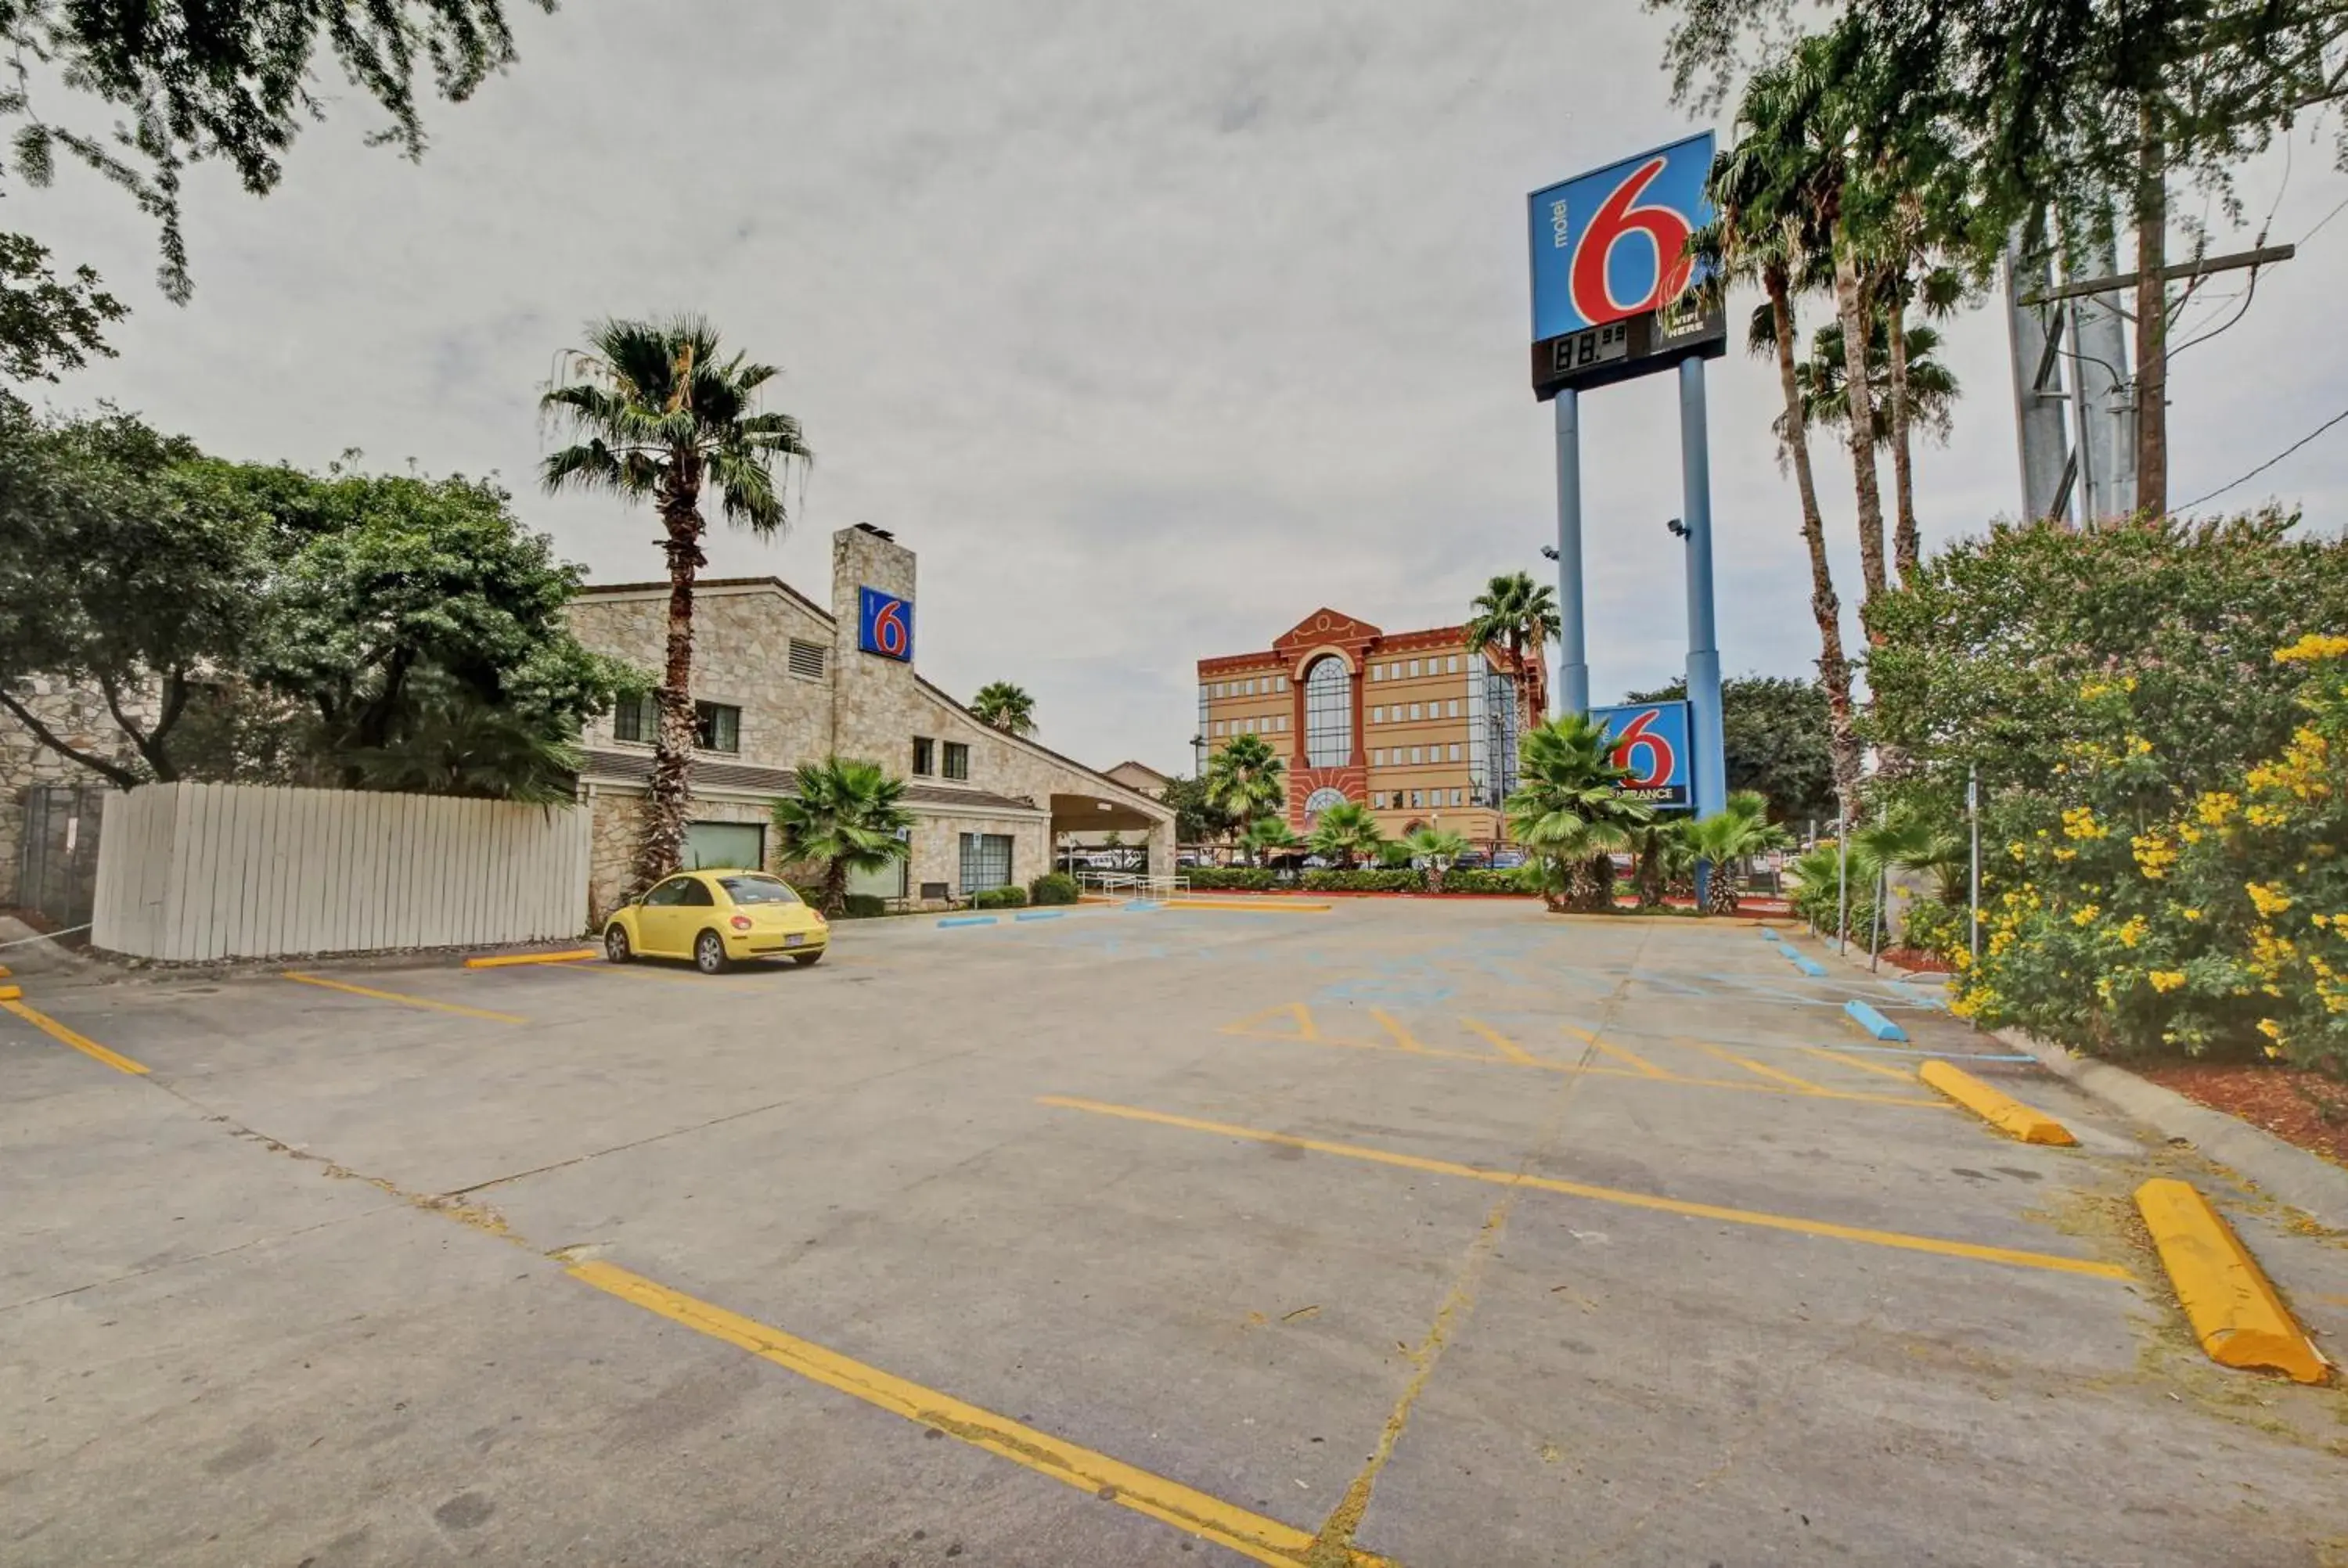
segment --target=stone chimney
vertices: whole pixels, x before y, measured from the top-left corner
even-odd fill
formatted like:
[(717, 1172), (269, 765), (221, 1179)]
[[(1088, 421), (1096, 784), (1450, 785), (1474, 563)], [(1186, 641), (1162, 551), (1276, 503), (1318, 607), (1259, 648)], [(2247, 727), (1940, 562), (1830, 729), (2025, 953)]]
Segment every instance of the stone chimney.
[(833, 534), (831, 605), (834, 624), (831, 742), (836, 753), (880, 762), (893, 774), (903, 774), (920, 708), (914, 662), (862, 651), (863, 590), (869, 589), (904, 602), (903, 622), (911, 656), (919, 653), (915, 554), (897, 544), (891, 535), (869, 524), (859, 524)]

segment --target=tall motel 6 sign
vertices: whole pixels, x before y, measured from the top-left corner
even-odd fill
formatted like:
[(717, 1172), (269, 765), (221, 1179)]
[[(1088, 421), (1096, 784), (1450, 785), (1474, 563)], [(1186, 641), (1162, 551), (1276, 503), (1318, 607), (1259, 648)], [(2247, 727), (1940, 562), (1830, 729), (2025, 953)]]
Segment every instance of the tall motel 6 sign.
[[(1528, 198), (1532, 316), (1531, 372), (1536, 397), (1553, 403), (1558, 488), (1561, 701), (1568, 711), (1590, 712), (1582, 569), (1579, 400), (1581, 392), (1675, 367), (1679, 376), (1683, 507), (1673, 530), (1684, 541), (1688, 622), (1687, 703), (1678, 717), (1675, 789), (1653, 766), (1672, 732), (1671, 703), (1600, 712), (1617, 737), (1617, 755), (1643, 783), (1636, 793), (1659, 806), (1715, 813), (1725, 805), (1719, 662), (1715, 627), (1704, 363), (1726, 353), (1725, 309), (1716, 298), (1706, 306), (1698, 287), (1704, 280), (1686, 253), (1687, 239), (1714, 218), (1704, 190), (1714, 157), (1714, 137), (1708, 131), (1533, 192)], [(1652, 711), (1636, 736), (1627, 728)]]

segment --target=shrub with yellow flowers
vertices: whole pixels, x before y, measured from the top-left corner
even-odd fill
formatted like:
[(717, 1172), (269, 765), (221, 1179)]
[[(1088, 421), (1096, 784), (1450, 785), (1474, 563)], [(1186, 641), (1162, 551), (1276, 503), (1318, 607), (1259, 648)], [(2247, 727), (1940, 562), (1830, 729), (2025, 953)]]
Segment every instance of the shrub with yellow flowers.
[(2132, 694), (2123, 684), (2097, 682), (2081, 692), (2079, 731), (2066, 745), (2061, 794), (2045, 833), (2016, 836), (1999, 868), (2002, 892), (1986, 914), (1983, 959), (1964, 972), (1957, 1008), (1987, 1024), (2015, 1023), (2046, 1038), (2113, 1055), (2169, 1051), (2279, 1060), (2348, 1071), (2348, 637), (2312, 633), (2271, 652), (2276, 670), (2294, 678), (2301, 719), (2281, 747), (2216, 786), (2166, 801), (2173, 793), (2155, 747), (2139, 745)]

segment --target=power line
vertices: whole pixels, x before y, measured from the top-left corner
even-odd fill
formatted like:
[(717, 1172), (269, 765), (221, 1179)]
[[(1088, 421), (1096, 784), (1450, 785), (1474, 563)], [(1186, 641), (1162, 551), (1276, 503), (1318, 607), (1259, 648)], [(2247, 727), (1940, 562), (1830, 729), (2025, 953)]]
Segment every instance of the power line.
[(2272, 457), (2254, 467), (2235, 480), (2174, 509), (2177, 513), (2188, 511), (2236, 487), (2288, 457), (2334, 426), (2348, 420), (2348, 409), (2344, 409), (2308, 435)]

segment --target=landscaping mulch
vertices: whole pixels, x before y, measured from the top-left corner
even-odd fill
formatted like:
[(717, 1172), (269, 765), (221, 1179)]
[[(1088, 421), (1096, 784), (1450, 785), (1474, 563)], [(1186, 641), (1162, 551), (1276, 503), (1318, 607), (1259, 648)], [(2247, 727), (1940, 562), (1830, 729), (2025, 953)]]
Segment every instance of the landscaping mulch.
[(2134, 1068), (2139, 1075), (2207, 1106), (2256, 1125), (2301, 1148), (2348, 1167), (2348, 1084), (2318, 1071), (2283, 1067), (2190, 1062)]

